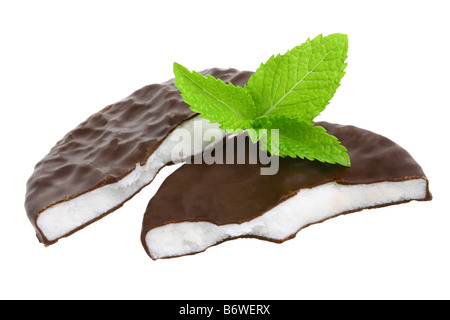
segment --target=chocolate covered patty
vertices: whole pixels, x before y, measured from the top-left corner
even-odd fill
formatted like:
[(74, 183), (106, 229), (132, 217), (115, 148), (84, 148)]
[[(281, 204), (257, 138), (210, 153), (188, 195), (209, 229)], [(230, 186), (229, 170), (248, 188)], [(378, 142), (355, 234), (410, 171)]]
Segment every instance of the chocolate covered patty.
[[(121, 101), (111, 105), (94, 114), (59, 141), (37, 165), (27, 184), (25, 206), (29, 218), (36, 230), (38, 239), (46, 245), (52, 244), (62, 237), (69, 235), (118, 208), (151, 181), (159, 170), (174, 159), (170, 159), (170, 152), (173, 146), (168, 140), (169, 135), (180, 126), (191, 131), (194, 121), (202, 121), (204, 129), (218, 126), (196, 116), (184, 102), (172, 79), (164, 83), (149, 85), (135, 92)], [(204, 70), (203, 75), (211, 75), (236, 85), (245, 85), (252, 72), (243, 72), (233, 69), (215, 69)]]
[[(416, 200), (431, 200), (427, 179), (422, 169), (406, 150), (387, 138), (369, 131), (352, 126), (318, 122), (330, 134), (336, 136), (348, 150), (352, 164), (351, 168), (301, 159), (279, 158), (279, 171), (274, 175), (260, 175), (262, 164), (185, 164), (168, 177), (148, 204), (143, 221), (141, 239), (143, 246), (152, 259), (166, 258), (201, 252), (211, 246), (227, 240), (242, 237), (252, 237), (277, 242), (281, 242), (294, 237), (299, 230), (307, 226), (341, 214)], [(229, 144), (231, 139), (225, 138), (224, 143)], [(232, 139), (243, 139), (239, 136)]]

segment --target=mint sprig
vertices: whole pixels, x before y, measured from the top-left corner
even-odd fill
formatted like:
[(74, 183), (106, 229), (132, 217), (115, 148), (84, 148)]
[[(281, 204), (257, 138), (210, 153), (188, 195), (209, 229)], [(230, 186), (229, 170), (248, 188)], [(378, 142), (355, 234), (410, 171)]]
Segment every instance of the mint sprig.
[[(256, 70), (244, 87), (236, 86), (230, 83), (226, 84), (221, 80), (210, 76), (206, 77), (195, 71), (190, 71), (178, 63), (174, 63), (175, 82), (187, 104), (202, 117), (220, 125), (222, 129), (239, 131), (251, 129), (249, 133), (253, 142), (260, 141), (260, 146), (272, 154), (282, 157), (297, 157), (350, 166), (350, 160), (345, 147), (340, 144), (336, 137), (327, 134), (324, 128), (314, 125), (313, 119), (323, 111), (335, 93), (345, 72), (348, 44), (347, 36), (343, 34), (333, 34), (325, 37), (321, 35), (298, 46), (282, 55), (273, 56)], [(269, 129), (279, 129), (273, 132)], [(278, 144), (271, 143), (278, 140)]]

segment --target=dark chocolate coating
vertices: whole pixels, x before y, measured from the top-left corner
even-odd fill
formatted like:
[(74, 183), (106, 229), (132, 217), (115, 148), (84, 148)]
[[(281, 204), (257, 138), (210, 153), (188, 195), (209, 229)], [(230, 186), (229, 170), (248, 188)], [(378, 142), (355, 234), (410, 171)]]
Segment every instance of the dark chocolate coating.
[[(49, 244), (56, 242), (47, 240), (36, 225), (37, 218), (42, 211), (60, 202), (67, 201), (92, 190), (118, 181), (135, 169), (137, 163), (144, 165), (147, 160), (167, 136), (171, 132), (184, 121), (197, 116), (183, 100), (172, 79), (164, 83), (145, 86), (121, 101), (111, 105), (94, 114), (70, 132), (52, 148), (48, 154), (37, 164), (27, 183), (25, 206), (28, 217), (35, 228), (40, 241)], [(252, 72), (214, 68), (201, 72), (205, 75), (211, 75), (224, 81), (243, 86), (247, 82)], [(101, 216), (103, 216), (118, 208), (112, 208)]]
[(336, 136), (347, 149), (351, 160), (351, 167), (329, 164), (297, 158), (280, 158), (278, 174), (272, 175), (260, 175), (261, 164), (184, 164), (164, 181), (149, 203), (144, 216), (142, 229), (141, 240), (147, 252), (151, 256), (145, 243), (145, 236), (150, 230), (167, 224), (188, 221), (207, 221), (217, 225), (238, 224), (254, 219), (296, 194), (301, 189), (314, 187), (333, 181), (342, 184), (365, 184), (386, 181), (402, 181), (418, 178), (427, 180), (427, 193), (425, 198), (420, 200), (431, 200), (431, 195), (428, 189), (428, 181), (422, 169), (406, 150), (387, 138), (369, 131), (354, 126), (333, 124), (325, 122), (319, 122), (315, 124), (325, 128), (329, 134)]

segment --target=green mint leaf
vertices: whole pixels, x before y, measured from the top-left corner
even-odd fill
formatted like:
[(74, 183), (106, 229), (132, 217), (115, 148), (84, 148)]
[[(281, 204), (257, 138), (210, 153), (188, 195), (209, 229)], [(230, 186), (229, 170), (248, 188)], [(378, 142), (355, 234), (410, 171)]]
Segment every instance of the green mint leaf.
[(224, 130), (230, 129), (235, 130), (248, 128), (250, 121), (254, 119), (256, 115), (253, 102), (251, 97), (243, 87), (237, 87), (230, 83), (226, 84), (221, 80), (217, 79), (212, 76), (206, 77), (199, 73), (194, 71), (190, 71), (186, 68), (178, 63), (174, 63), (174, 72), (176, 80), (175, 84), (181, 92), (181, 94), (186, 103), (190, 105), (193, 111), (199, 113), (202, 118), (210, 120), (213, 123), (219, 123)]
[[(293, 158), (297, 157), (304, 158), (311, 160), (318, 160), (322, 162), (337, 163), (349, 167), (350, 165), (350, 160), (345, 147), (341, 145), (337, 138), (328, 134), (324, 128), (319, 126), (314, 126), (312, 122), (304, 121), (299, 118), (291, 118), (285, 115), (271, 115), (258, 118), (251, 123), (253, 130), (249, 130), (249, 135), (253, 141), (259, 140), (261, 149), (269, 151), (271, 154), (283, 157), (289, 156)], [(278, 129), (278, 132), (272, 132), (272, 129)]]
[(312, 120), (323, 111), (336, 91), (345, 72), (348, 44), (347, 36), (343, 34), (334, 34), (324, 37), (320, 35), (294, 48), (283, 55), (272, 56), (266, 63), (261, 65), (250, 78), (246, 87), (252, 96), (258, 116), (282, 114), (292, 117), (300, 117), (305, 120)]

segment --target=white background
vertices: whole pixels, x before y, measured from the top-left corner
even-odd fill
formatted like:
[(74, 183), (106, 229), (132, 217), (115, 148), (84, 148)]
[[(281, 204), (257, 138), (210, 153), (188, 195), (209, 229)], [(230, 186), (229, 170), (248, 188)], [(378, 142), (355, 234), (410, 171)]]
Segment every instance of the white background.
[[(450, 245), (448, 122), (450, 80), (448, 1), (136, 1), (18, 1), (0, 2), (0, 88), (1, 118), (0, 299), (11, 299), (446, 299), (450, 298)], [(407, 149), (426, 171), (434, 198), (431, 202), (415, 202), (342, 216), (304, 229), (292, 240), (279, 244), (251, 239), (229, 241), (196, 255), (174, 259), (153, 261), (146, 254), (140, 243), (141, 220), (148, 201), (170, 169), (162, 171), (155, 181), (119, 210), (56, 244), (46, 248), (38, 242), (24, 210), (25, 184), (35, 165), (59, 139), (93, 113), (148, 84), (161, 82), (173, 77), (172, 66), (174, 60), (196, 71), (211, 67), (231, 67), (253, 71), (273, 54), (281, 53), (321, 33), (325, 35), (338, 32), (349, 34), (349, 52), (347, 73), (331, 103), (317, 120), (351, 124), (385, 135)]]

